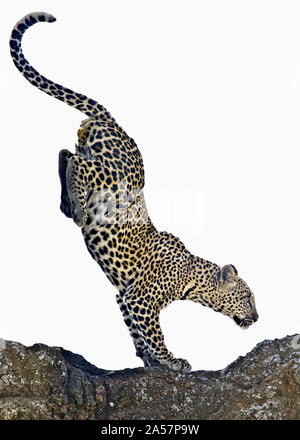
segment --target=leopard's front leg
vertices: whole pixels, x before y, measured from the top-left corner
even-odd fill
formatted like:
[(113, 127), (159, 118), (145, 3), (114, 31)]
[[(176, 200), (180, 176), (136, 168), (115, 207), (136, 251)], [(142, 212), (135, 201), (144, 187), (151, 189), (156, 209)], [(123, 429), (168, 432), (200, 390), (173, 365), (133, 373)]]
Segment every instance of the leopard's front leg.
[(117, 297), (117, 302), (120, 308), (124, 321), (127, 326), (131, 336), (133, 340), (136, 351), (136, 356), (142, 359), (145, 367), (152, 367), (161, 365), (159, 361), (154, 358), (152, 354), (149, 350), (145, 342), (143, 337), (140, 333), (134, 321), (133, 317), (132, 317), (124, 300), (124, 295), (119, 294)]
[[(161, 364), (166, 366), (175, 371), (189, 372), (192, 368), (186, 359), (174, 358), (173, 354), (169, 352), (164, 342), (164, 338), (159, 321), (159, 314), (160, 310), (147, 301), (147, 297), (151, 296), (148, 289), (147, 295), (143, 296), (139, 293), (138, 295), (133, 294), (128, 297), (125, 297), (127, 307), (139, 333), (143, 338), (145, 343), (155, 359)], [(148, 303), (146, 308), (144, 305)]]

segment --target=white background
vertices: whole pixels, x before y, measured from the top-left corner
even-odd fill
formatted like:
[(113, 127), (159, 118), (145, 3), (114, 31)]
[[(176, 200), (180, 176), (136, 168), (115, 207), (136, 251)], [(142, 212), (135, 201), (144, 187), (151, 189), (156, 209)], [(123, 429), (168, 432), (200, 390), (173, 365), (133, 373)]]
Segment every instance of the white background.
[(168, 348), (177, 356), (187, 358), (195, 369), (219, 369), (251, 349), (260, 341), (299, 332), (300, 289), (299, 282), (299, 244), (300, 52), (300, 3), (296, 1), (247, 1), (151, 0), (19, 1), (13, 0), (2, 5), (0, 76), (1, 110), (1, 293), (0, 336), (29, 345), (38, 342), (64, 347), (80, 354), (99, 367), (110, 369), (141, 366), (115, 300), (116, 291), (87, 252), (79, 229), (59, 211), (60, 186), (57, 171), (57, 156), (61, 148), (73, 148), (82, 114), (42, 93), (29, 84), (14, 67), (8, 51), (8, 38), (13, 24), (28, 12), (43, 10), (56, 15), (57, 23), (35, 25), (24, 37), (24, 53), (32, 64), (47, 77), (95, 99), (106, 106), (129, 135), (134, 137), (143, 155), (146, 173), (146, 197), (150, 215), (158, 229), (169, 231), (180, 237), (191, 252), (221, 265), (232, 262), (255, 293), (260, 320), (247, 331), (242, 331), (228, 318), (194, 303), (175, 302), (160, 314)]

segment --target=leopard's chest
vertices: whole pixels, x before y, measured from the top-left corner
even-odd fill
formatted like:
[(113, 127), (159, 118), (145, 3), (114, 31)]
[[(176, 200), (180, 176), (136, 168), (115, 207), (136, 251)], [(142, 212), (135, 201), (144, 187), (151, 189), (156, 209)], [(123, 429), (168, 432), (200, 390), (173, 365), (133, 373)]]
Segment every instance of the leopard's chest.
[(87, 205), (88, 220), (82, 231), (85, 242), (89, 252), (93, 258), (100, 266), (108, 278), (117, 289), (122, 290), (137, 277), (141, 269), (143, 256), (145, 252), (145, 239), (148, 230), (151, 225), (151, 221), (145, 216), (141, 221), (136, 223), (132, 222), (132, 218), (127, 217), (128, 212), (125, 211), (126, 216), (122, 219), (120, 218), (125, 212), (115, 207), (113, 201), (100, 203), (96, 201), (97, 194), (92, 194)]

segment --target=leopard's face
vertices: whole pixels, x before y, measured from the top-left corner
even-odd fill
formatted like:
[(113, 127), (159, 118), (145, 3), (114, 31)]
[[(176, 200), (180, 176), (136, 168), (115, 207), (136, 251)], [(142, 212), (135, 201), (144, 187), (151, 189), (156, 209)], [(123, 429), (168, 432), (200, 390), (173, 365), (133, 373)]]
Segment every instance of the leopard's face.
[(246, 329), (258, 320), (258, 314), (256, 310), (255, 299), (253, 293), (244, 280), (239, 277), (237, 271), (233, 265), (225, 265), (220, 271), (217, 277), (217, 289), (219, 301), (218, 308), (223, 314), (230, 317), (241, 329)]

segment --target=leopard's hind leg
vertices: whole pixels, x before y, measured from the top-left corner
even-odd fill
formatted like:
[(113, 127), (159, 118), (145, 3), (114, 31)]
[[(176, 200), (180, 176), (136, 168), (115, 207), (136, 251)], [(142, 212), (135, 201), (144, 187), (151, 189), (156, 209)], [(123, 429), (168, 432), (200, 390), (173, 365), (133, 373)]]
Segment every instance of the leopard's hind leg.
[(73, 155), (68, 161), (66, 173), (66, 181), (67, 191), (70, 202), (71, 211), (71, 215), (74, 221), (78, 226), (82, 227), (86, 224), (87, 217), (86, 198), (88, 189), (87, 180), (88, 172), (88, 168), (87, 164), (85, 160), (79, 156)]
[[(67, 192), (69, 197), (71, 209), (71, 213), (74, 221), (78, 226), (83, 227), (87, 220), (87, 195), (92, 191), (96, 192), (99, 196), (99, 200), (103, 200), (101, 198), (102, 191), (109, 189), (105, 180), (102, 163), (100, 161), (92, 160), (87, 161), (78, 155), (74, 154), (68, 161), (66, 173), (66, 180)], [(112, 184), (111, 179), (110, 180), (110, 184)]]
[(71, 202), (68, 194), (66, 178), (67, 168), (69, 160), (73, 155), (70, 151), (69, 151), (65, 149), (59, 152), (58, 170), (61, 184), (61, 196), (60, 209), (68, 218), (72, 218), (71, 206)]

